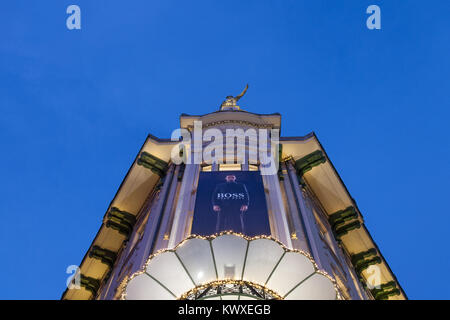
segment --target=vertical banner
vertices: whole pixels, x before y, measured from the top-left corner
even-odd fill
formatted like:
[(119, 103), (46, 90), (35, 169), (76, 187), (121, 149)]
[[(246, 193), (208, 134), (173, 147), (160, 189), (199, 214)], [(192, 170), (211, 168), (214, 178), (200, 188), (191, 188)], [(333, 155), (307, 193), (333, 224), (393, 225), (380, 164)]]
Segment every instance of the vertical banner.
[(199, 235), (207, 236), (224, 231), (232, 231), (250, 236), (263, 235), (270, 235), (270, 227), (262, 178), (259, 171), (218, 171), (216, 172), (200, 172), (191, 233)]

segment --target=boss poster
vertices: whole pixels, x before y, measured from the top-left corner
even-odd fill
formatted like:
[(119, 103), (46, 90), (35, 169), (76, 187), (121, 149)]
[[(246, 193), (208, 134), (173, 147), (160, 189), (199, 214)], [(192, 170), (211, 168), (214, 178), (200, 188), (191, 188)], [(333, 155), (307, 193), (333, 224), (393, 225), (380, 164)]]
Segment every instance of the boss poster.
[(201, 172), (200, 174), (191, 233), (206, 236), (223, 231), (230, 230), (250, 236), (263, 235), (270, 235), (270, 228), (263, 184), (260, 172), (256, 171), (220, 171), (216, 172)]

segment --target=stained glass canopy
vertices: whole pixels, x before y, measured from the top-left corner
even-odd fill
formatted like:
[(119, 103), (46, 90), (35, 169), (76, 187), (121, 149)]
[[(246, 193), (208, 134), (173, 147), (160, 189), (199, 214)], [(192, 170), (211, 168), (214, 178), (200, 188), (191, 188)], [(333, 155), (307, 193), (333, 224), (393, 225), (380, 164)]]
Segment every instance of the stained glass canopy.
[(313, 259), (306, 253), (286, 248), (283, 244), (270, 237), (260, 237), (248, 238), (239, 234), (228, 232), (209, 237), (191, 236), (184, 240), (173, 249), (161, 251), (151, 256), (142, 270), (134, 274), (127, 282), (124, 287), (123, 298), (131, 300), (207, 299), (280, 299), (303, 300), (327, 300), (340, 298), (334, 280), (324, 272), (319, 270)]

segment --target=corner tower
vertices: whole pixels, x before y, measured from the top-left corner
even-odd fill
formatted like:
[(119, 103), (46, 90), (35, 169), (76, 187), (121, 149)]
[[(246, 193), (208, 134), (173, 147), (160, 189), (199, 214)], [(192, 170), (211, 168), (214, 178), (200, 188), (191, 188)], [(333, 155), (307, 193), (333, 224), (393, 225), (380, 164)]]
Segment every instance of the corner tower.
[(281, 114), (257, 114), (241, 110), (236, 102), (246, 93), (247, 87), (239, 96), (227, 96), (218, 111), (204, 115), (180, 115), (179, 140), (161, 139), (149, 135), (106, 212), (99, 231), (82, 261), (70, 287), (63, 294), (63, 299), (358, 299), (406, 299), (406, 296), (365, 226), (362, 215), (314, 133), (296, 137), (280, 137)]

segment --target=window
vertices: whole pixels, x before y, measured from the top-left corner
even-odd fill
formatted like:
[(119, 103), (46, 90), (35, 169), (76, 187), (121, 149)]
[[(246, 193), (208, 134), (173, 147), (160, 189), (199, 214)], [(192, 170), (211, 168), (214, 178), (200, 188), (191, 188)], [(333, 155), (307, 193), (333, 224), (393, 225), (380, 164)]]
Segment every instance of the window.
[(219, 167), (219, 171), (240, 171), (241, 169), (241, 165), (239, 164), (220, 164)]

